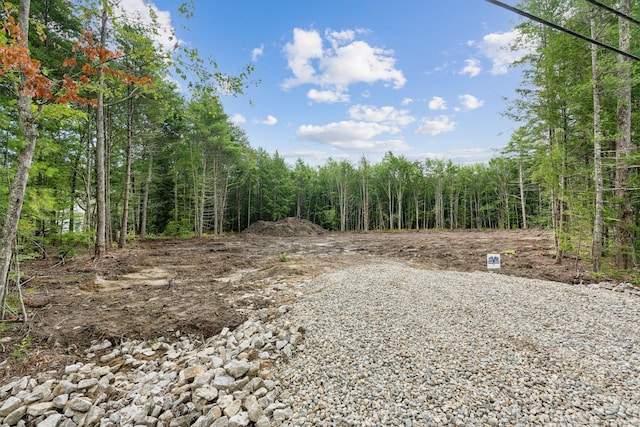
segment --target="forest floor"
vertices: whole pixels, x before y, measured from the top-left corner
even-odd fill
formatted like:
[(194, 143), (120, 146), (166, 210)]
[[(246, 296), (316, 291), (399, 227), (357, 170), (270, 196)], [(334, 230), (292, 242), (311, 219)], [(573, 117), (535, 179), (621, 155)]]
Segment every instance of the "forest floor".
[(418, 268), (466, 271), (486, 271), (487, 253), (501, 253), (501, 268), (495, 273), (572, 283), (600, 281), (589, 276), (587, 264), (568, 258), (561, 266), (554, 263), (553, 236), (551, 232), (540, 230), (447, 231), (344, 233), (327, 232), (305, 221), (289, 219), (277, 223), (258, 222), (241, 234), (187, 239), (154, 239), (138, 240), (127, 249), (111, 251), (102, 262), (94, 262), (88, 257), (80, 257), (62, 266), (55, 260), (36, 260), (24, 264), (25, 297), (29, 323), (4, 323), (0, 333), (0, 385), (11, 376), (61, 368), (81, 356), (89, 346), (105, 339), (117, 342), (126, 339), (153, 339), (163, 336), (175, 336), (177, 332), (209, 337), (226, 327), (232, 328), (243, 322), (248, 311), (263, 308), (274, 309), (295, 299), (294, 287), (321, 274), (357, 264), (392, 259)]

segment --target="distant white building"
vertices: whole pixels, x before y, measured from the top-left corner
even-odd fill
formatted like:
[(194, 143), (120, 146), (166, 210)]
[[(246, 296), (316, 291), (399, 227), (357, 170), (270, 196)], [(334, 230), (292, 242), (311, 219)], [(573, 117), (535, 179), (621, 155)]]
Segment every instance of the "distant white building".
[(68, 208), (61, 211), (60, 213), (63, 219), (61, 233), (75, 232), (79, 232), (83, 231), (84, 227), (85, 215), (85, 210), (76, 204), (74, 208), (72, 213), (74, 221), (73, 225), (73, 230), (70, 230), (70, 226), (71, 222), (70, 220), (71, 216)]

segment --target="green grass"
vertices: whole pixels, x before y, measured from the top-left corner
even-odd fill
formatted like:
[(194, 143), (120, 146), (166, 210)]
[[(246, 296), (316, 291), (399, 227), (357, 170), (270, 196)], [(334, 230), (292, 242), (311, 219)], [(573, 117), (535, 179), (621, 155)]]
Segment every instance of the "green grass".
[(278, 255), (278, 260), (281, 262), (289, 262), (291, 259), (289, 255), (285, 253), (282, 253)]

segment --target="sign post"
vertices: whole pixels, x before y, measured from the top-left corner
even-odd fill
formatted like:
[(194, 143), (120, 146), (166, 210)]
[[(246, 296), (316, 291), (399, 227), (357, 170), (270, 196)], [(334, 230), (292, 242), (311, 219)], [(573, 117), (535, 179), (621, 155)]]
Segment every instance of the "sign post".
[(487, 257), (487, 269), (491, 270), (496, 269), (500, 269), (500, 264), (501, 260), (500, 259), (500, 254), (488, 254)]

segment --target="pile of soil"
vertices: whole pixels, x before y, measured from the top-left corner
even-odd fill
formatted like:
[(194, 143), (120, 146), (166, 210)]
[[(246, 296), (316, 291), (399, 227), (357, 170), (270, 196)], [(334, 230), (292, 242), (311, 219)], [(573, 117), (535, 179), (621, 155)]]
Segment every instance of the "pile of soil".
[(258, 221), (243, 231), (243, 233), (267, 236), (281, 237), (300, 236), (316, 236), (324, 234), (328, 232), (327, 230), (318, 225), (306, 220), (294, 217), (290, 217), (276, 222), (262, 221)]

